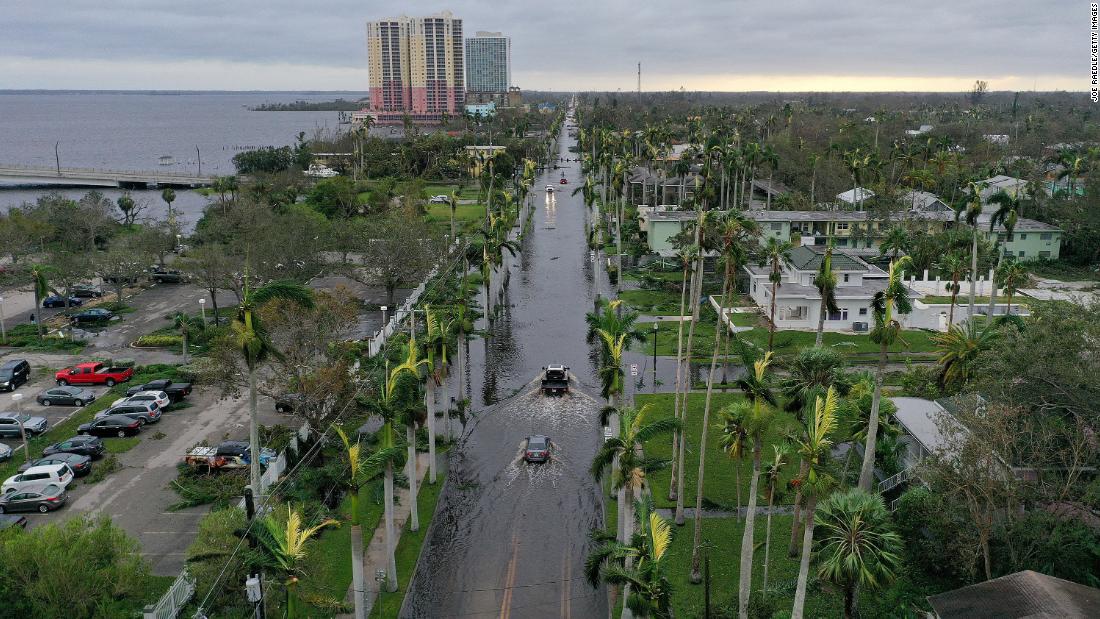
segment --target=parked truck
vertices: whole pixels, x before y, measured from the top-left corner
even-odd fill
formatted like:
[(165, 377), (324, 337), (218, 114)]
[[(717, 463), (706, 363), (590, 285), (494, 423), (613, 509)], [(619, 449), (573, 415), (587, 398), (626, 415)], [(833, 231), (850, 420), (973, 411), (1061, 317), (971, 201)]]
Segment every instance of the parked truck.
[[(197, 446), (193, 448), (185, 455), (184, 462), (190, 466), (210, 471), (224, 469), (228, 470), (249, 468), (251, 461), (249, 443), (242, 441), (226, 441), (216, 446)], [(277, 458), (277, 454), (269, 448), (262, 448), (260, 455), (260, 467), (266, 467), (269, 462)]]
[(133, 367), (115, 367), (97, 362), (88, 362), (62, 369), (55, 373), (55, 379), (58, 385), (64, 386), (69, 385), (105, 385), (112, 388), (117, 383), (129, 381), (133, 374)]
[(174, 382), (170, 379), (157, 379), (144, 384), (129, 388), (125, 395), (129, 397), (143, 391), (164, 391), (172, 402), (177, 402), (182, 400), (188, 396), (192, 390), (192, 383), (180, 383)]
[(541, 388), (544, 394), (548, 395), (563, 394), (569, 392), (569, 379), (568, 372), (569, 368), (559, 364), (552, 364), (543, 368), (543, 375), (541, 383)]

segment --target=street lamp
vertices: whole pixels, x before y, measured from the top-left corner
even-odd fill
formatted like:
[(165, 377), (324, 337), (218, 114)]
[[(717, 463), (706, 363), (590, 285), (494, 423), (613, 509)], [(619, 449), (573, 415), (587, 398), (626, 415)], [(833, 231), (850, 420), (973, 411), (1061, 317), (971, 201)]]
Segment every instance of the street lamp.
[(388, 307), (384, 305), (380, 307), (382, 314), (382, 323), (383, 321), (382, 329), (384, 330), (387, 323), (388, 317), (387, 315)]
[(206, 302), (206, 298), (200, 298), (199, 300), (201, 316), (202, 316), (202, 321), (205, 327), (206, 323), (205, 306)]
[(176, 251), (178, 254), (181, 250), (182, 246), (182, 235), (180, 234), (176, 234)]
[(26, 435), (22, 417), (22, 408), (21, 403), (25, 395), (21, 393), (16, 393), (12, 395), (12, 401), (14, 405), (16, 414), (16, 418), (19, 424), (20, 432), (24, 453), (25, 462), (30, 462), (30, 458)]
[(246, 593), (248, 601), (254, 605), (254, 616), (258, 619), (263, 616), (262, 606), (263, 596), (262, 587), (260, 578), (255, 575), (250, 575), (246, 581)]
[(656, 391), (656, 384), (657, 380), (656, 373), (657, 369), (656, 365), (657, 361), (657, 339), (659, 328), (659, 323), (655, 321), (653, 324), (653, 361), (652, 366), (653, 382), (652, 389), (654, 394)]
[(379, 610), (379, 617), (382, 617), (382, 597), (384, 589), (383, 584), (386, 580), (387, 574), (384, 569), (377, 569), (374, 579), (378, 585), (378, 599), (377, 603)]

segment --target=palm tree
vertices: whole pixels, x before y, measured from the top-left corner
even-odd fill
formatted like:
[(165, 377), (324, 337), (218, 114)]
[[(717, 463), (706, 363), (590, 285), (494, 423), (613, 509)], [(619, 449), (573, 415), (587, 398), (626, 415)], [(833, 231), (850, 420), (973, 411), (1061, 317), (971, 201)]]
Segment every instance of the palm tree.
[(940, 380), (945, 387), (964, 385), (972, 375), (977, 358), (984, 351), (990, 349), (1000, 336), (1000, 331), (991, 321), (980, 327), (972, 320), (959, 325), (951, 325), (947, 333), (933, 335), (932, 340), (936, 344), (939, 355), (938, 363), (941, 367)]
[(961, 289), (959, 282), (962, 277), (968, 272), (968, 268), (963, 257), (956, 253), (951, 252), (944, 255), (939, 262), (938, 265), (941, 274), (951, 280), (947, 287), (951, 294), (949, 311), (948, 328), (954, 324), (954, 310), (956, 303), (957, 296)]
[[(1022, 193), (1017, 186), (1016, 191), (1011, 195), (1002, 189), (989, 198), (989, 203), (999, 206), (991, 216), (989, 229), (991, 233), (998, 224), (1005, 228), (1007, 241), (1011, 242), (1022, 207)], [(995, 279), (991, 284), (990, 298), (987, 315), (991, 320), (994, 315), (997, 288)], [(998, 251), (997, 264), (995, 268), (999, 269), (1005, 256), (1003, 251)]]
[[(410, 518), (410, 531), (419, 531), (417, 462), (416, 445), (416, 432), (417, 426), (424, 426), (426, 415), (426, 409), (418, 404), (402, 407), (399, 412), (399, 419), (405, 427), (406, 433), (406, 470), (409, 486)], [(414, 337), (408, 342), (408, 355), (402, 367), (416, 377), (418, 385), (421, 380), (420, 369), (428, 365), (428, 360), (418, 358), (419, 351)]]
[(774, 416), (776, 402), (767, 373), (772, 354), (769, 350), (762, 359), (757, 359), (753, 365), (753, 371), (739, 381), (739, 385), (751, 401), (742, 422), (746, 432), (752, 439), (753, 466), (750, 484), (741, 551), (739, 578), (739, 616), (743, 619), (747, 619), (752, 576), (752, 561), (754, 545), (754, 529), (759, 479), (761, 468), (761, 454), (764, 436), (771, 427)]
[(173, 316), (173, 327), (179, 331), (182, 341), (182, 349), (183, 363), (187, 364), (189, 360), (189, 346), (188, 342), (190, 334), (194, 330), (203, 330), (205, 325), (200, 317), (194, 317), (180, 311)]
[(451, 234), (450, 239), (453, 244), (457, 236), (455, 218), (457, 206), (457, 190), (453, 190), (447, 198), (450, 214), (450, 232)]
[(274, 348), (259, 318), (258, 310), (269, 302), (280, 300), (295, 304), (304, 309), (312, 309), (314, 305), (311, 291), (304, 287), (287, 281), (276, 281), (257, 288), (253, 287), (246, 272), (240, 303), (232, 325), (235, 343), (241, 352), (247, 368), (249, 396), (251, 473), (250, 479), (254, 496), (261, 500), (263, 489), (261, 485), (259, 427), (257, 413), (257, 397), (256, 376), (258, 367), (270, 356), (281, 357), (280, 353)]
[(862, 210), (863, 197), (865, 192), (860, 187), (862, 181), (864, 170), (871, 165), (871, 154), (864, 154), (858, 147), (854, 150), (844, 153), (844, 163), (852, 177), (853, 183), (853, 204), (857, 210)]
[(977, 224), (982, 211), (982, 203), (981, 192), (984, 184), (972, 182), (968, 185), (972, 197), (966, 204), (965, 210), (956, 211), (956, 219), (962, 217), (971, 228), (972, 247), (971, 258), (969, 300), (968, 318), (973, 319), (975, 308), (978, 248), (978, 233)]
[(778, 489), (781, 475), (788, 462), (788, 449), (786, 445), (773, 445), (774, 457), (764, 472), (766, 489), (768, 498), (768, 506), (766, 530), (763, 582), (762, 590), (765, 597), (767, 596), (770, 555), (771, 525), (775, 497)]
[(737, 519), (741, 520), (741, 486), (740, 475), (741, 463), (744, 457), (748, 433), (746, 425), (748, 416), (751, 415), (751, 404), (742, 401), (728, 405), (719, 410), (722, 434), (720, 443), (724, 452), (732, 460), (736, 479), (735, 483), (736, 493)]
[(348, 476), (344, 484), (349, 493), (351, 504), (351, 531), (353, 583), (355, 614), (355, 619), (365, 619), (366, 615), (364, 594), (366, 589), (363, 571), (363, 552), (360, 502), (364, 500), (363, 492), (368, 483), (383, 473), (386, 463), (400, 458), (402, 452), (396, 447), (377, 451), (364, 459), (361, 454), (361, 443), (352, 444), (343, 430), (338, 426), (332, 426), (342, 439), (349, 464)]
[(764, 248), (764, 254), (765, 262), (771, 265), (769, 280), (772, 286), (770, 308), (770, 320), (768, 346), (768, 352), (772, 351), (775, 331), (776, 298), (778, 289), (781, 285), (783, 273), (782, 266), (789, 261), (793, 245), (790, 241), (769, 237)]
[(901, 325), (895, 314), (901, 315), (910, 313), (911, 305), (907, 288), (901, 278), (904, 268), (911, 264), (910, 257), (906, 256), (890, 264), (887, 286), (873, 296), (872, 303), (875, 325), (870, 335), (871, 340), (881, 346), (875, 378), (875, 386), (862, 466), (859, 481), (859, 488), (869, 491), (872, 483), (875, 458), (875, 448), (883, 377), (887, 360), (887, 349), (900, 339)]
[(1012, 311), (1012, 299), (1015, 294), (1020, 288), (1028, 285), (1031, 281), (1031, 276), (1029, 270), (1025, 264), (1016, 260), (1010, 260), (1001, 265), (997, 273), (999, 279), (1003, 288), (1007, 294), (1007, 308), (1006, 315), (1011, 315)]
[(161, 196), (163, 201), (167, 204), (168, 220), (170, 224), (173, 224), (175, 220), (174, 214), (172, 208), (172, 204), (176, 199), (176, 192), (171, 188), (166, 188), (162, 190)]
[(339, 521), (327, 519), (312, 527), (303, 527), (301, 514), (287, 505), (287, 520), (283, 522), (271, 513), (258, 519), (255, 536), (262, 549), (265, 560), (281, 571), (285, 578), (286, 592), (286, 618), (293, 619), (296, 615), (297, 597), (293, 592), (299, 578), (303, 573), (302, 564), (306, 556), (306, 543), (322, 529), (328, 526), (339, 526)]
[(446, 375), (448, 362), (447, 353), (447, 345), (450, 335), (451, 321), (432, 310), (430, 306), (425, 306), (426, 326), (425, 359), (423, 363), (427, 369), (424, 377), (425, 391), (425, 399), (429, 444), (429, 483), (435, 484), (437, 480), (435, 412), (436, 388), (442, 386)]
[(822, 157), (820, 154), (814, 153), (808, 156), (808, 161), (811, 167), (810, 203), (812, 208), (815, 203), (815, 196), (816, 174), (818, 164)]
[[(694, 282), (694, 273), (692, 269), (695, 259), (693, 248), (689, 247), (678, 254), (682, 264), (680, 308), (677, 323), (677, 357), (674, 400), (674, 418), (681, 419), (682, 415), (680, 397), (682, 374), (687, 374), (684, 370), (683, 326), (683, 318), (689, 288), (694, 292), (693, 284), (689, 284), (689, 279)], [(683, 490), (678, 486), (677, 469), (679, 459), (678, 455), (680, 430), (676, 430), (673, 434), (672, 441), (672, 466), (668, 496), (669, 501), (677, 501), (679, 492)]]
[(629, 543), (619, 542), (609, 535), (599, 531), (593, 533), (593, 540), (599, 544), (585, 559), (585, 576), (592, 588), (598, 587), (601, 581), (611, 585), (629, 588), (623, 605), (635, 616), (644, 618), (671, 619), (671, 597), (672, 589), (664, 570), (665, 557), (671, 541), (671, 525), (654, 511), (651, 498), (643, 497), (634, 502), (638, 528)]
[(880, 255), (886, 255), (889, 251), (892, 260), (897, 260), (900, 252), (906, 251), (910, 244), (910, 238), (908, 233), (904, 227), (895, 224), (887, 233), (880, 243)]
[(766, 209), (770, 210), (770, 206), (771, 200), (773, 175), (779, 164), (779, 158), (777, 154), (770, 145), (766, 145), (761, 152), (761, 162), (769, 168), (768, 185), (769, 185), (766, 198)]
[(818, 544), (819, 577), (841, 587), (845, 594), (845, 618), (852, 618), (857, 604), (857, 590), (873, 590), (892, 583), (902, 565), (901, 554), (904, 548), (901, 537), (893, 530), (888, 512), (881, 496), (855, 488), (830, 495), (817, 510), (815, 523), (821, 535)]
[(815, 402), (814, 413), (805, 437), (798, 441), (798, 452), (806, 467), (805, 472), (795, 481), (800, 491), (805, 495), (807, 504), (805, 510), (806, 525), (803, 535), (802, 553), (791, 619), (802, 619), (809, 571), (810, 555), (814, 533), (816, 504), (818, 500), (830, 491), (835, 482), (826, 469), (826, 464), (833, 442), (830, 436), (836, 428), (837, 394), (833, 388), (829, 388), (824, 398), (818, 397)]
[(36, 264), (31, 266), (30, 271), (32, 282), (35, 304), (35, 311), (39, 313), (39, 319), (34, 321), (36, 326), (38, 339), (41, 340), (44, 335), (40, 309), (42, 306), (42, 299), (50, 293), (50, 287), (48, 281), (48, 275), (53, 271), (52, 267), (44, 265)]
[(836, 302), (835, 291), (837, 284), (837, 280), (832, 268), (833, 243), (830, 241), (821, 260), (818, 273), (816, 274), (813, 282), (821, 297), (817, 329), (814, 346), (818, 347), (822, 346), (824, 324), (827, 312), (840, 312)]

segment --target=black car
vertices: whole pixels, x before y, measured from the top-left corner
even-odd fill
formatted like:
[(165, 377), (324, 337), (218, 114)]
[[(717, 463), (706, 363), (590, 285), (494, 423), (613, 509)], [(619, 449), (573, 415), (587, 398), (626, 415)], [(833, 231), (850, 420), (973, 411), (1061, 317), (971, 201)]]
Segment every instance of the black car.
[(142, 425), (141, 421), (124, 415), (112, 415), (78, 426), (78, 434), (106, 437), (116, 436), (121, 438), (138, 434)]
[(94, 458), (101, 456), (105, 450), (104, 444), (100, 438), (84, 435), (86, 436), (76, 436), (66, 440), (47, 446), (43, 451), (43, 457), (49, 456), (61, 453), (72, 453), (84, 455)]
[(108, 322), (114, 318), (115, 314), (109, 310), (101, 308), (90, 308), (82, 311), (73, 313), (69, 315), (70, 322), (75, 325), (100, 324)]
[(532, 435), (527, 438), (524, 453), (524, 460), (529, 463), (542, 463), (547, 461), (550, 456), (550, 442), (549, 438), (543, 435)]
[(0, 531), (5, 529), (18, 527), (25, 529), (27, 525), (27, 520), (25, 516), (5, 515), (0, 515)]
[[(51, 295), (43, 300), (42, 306), (45, 308), (62, 308), (66, 307), (66, 302), (65, 297), (57, 295)], [(71, 295), (68, 300), (68, 307), (80, 307), (83, 303), (82, 299)]]
[(67, 464), (75, 476), (80, 477), (90, 473), (92, 464), (90, 456), (73, 453), (68, 453), (62, 452), (51, 456), (47, 456), (30, 462), (26, 462), (19, 467), (18, 471), (23, 472), (32, 467), (38, 466), (58, 464)]
[(0, 365), (0, 389), (12, 391), (29, 380), (30, 366), (28, 362), (24, 359), (11, 359)]
[(66, 406), (75, 406), (79, 407), (89, 403), (96, 399), (95, 393), (91, 390), (75, 386), (58, 386), (46, 390), (39, 393), (36, 397), (36, 401), (43, 406), (61, 405)]
[(158, 266), (151, 268), (151, 276), (153, 280), (159, 283), (182, 283), (188, 279), (187, 275), (178, 270), (168, 269)]
[(70, 290), (70, 294), (75, 297), (82, 298), (97, 298), (102, 297), (103, 293), (101, 289), (97, 286), (89, 284), (74, 284)]
[(43, 513), (59, 508), (67, 501), (67, 496), (63, 488), (55, 484), (50, 484), (37, 491), (14, 491), (0, 497), (0, 513), (24, 511), (37, 511)]

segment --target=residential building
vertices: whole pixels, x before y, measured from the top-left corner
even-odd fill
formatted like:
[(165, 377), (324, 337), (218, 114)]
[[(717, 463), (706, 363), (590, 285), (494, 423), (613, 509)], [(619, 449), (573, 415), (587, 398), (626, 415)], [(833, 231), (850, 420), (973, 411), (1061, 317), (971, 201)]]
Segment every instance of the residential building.
[(370, 93), (370, 110), (379, 124), (398, 124), (408, 118), (417, 123), (439, 122), (443, 115), (460, 115), (465, 102), (462, 20), (454, 18), (449, 11), (433, 15), (413, 18), (404, 16), (367, 23), (368, 66)]
[(1055, 226), (1046, 223), (1024, 218), (1018, 219), (1011, 235), (1001, 224), (989, 229), (992, 216), (991, 209), (987, 209), (977, 220), (977, 230), (989, 242), (998, 244), (1004, 256), (1010, 256), (1022, 261), (1042, 259), (1058, 259), (1063, 231)]
[(983, 204), (987, 204), (991, 197), (1002, 191), (1011, 196), (1016, 196), (1018, 193), (1026, 195), (1028, 182), (1026, 180), (1004, 175), (998, 175), (978, 182), (982, 187), (980, 193)]
[(511, 85), (511, 39), (498, 32), (490, 32), (478, 31), (476, 37), (465, 39), (466, 85), (469, 98), (482, 102), (491, 101), (505, 105)]
[(492, 157), (507, 150), (506, 146), (497, 145), (472, 145), (465, 147), (469, 165), (468, 171), (471, 177), (476, 178), (480, 176), (483, 165)]
[(850, 207), (863, 207), (868, 200), (874, 198), (875, 193), (869, 189), (861, 187), (857, 187), (850, 190), (837, 194), (836, 198), (840, 204)]
[(491, 101), (486, 103), (467, 103), (465, 106), (465, 113), (472, 116), (486, 119), (490, 118), (496, 114), (496, 104)]
[(911, 136), (919, 136), (930, 132), (933, 130), (933, 126), (928, 124), (922, 124), (918, 129), (914, 130), (906, 130), (906, 135)]
[(1029, 570), (1025, 570), (944, 593), (927, 597), (933, 611), (930, 616), (940, 619), (1000, 619), (1077, 618), (1096, 617), (1100, 608), (1100, 589), (1087, 586)]

